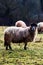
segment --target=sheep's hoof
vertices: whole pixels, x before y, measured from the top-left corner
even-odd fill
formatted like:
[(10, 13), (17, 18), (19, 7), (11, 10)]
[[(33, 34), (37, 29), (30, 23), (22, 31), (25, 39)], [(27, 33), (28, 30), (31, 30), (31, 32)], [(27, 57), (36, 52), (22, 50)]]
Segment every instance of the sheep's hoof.
[(28, 48), (24, 47), (24, 51), (25, 50)]
[(6, 50), (9, 50), (7, 47)]

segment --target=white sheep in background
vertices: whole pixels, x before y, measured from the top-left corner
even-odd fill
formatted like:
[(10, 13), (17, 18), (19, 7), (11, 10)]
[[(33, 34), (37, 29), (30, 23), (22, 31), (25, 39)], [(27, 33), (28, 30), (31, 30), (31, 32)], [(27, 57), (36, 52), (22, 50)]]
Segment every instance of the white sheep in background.
[(23, 27), (23, 28), (27, 27), (26, 23), (24, 21), (20, 20), (16, 22), (15, 25), (17, 27)]
[(38, 32), (43, 32), (43, 22), (39, 22), (37, 25), (38, 29)]

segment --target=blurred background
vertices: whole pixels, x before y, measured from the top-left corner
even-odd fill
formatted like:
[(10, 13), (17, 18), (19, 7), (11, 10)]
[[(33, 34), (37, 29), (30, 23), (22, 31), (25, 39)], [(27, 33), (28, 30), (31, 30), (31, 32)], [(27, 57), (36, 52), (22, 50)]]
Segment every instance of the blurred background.
[(43, 22), (43, 0), (0, 0), (0, 26), (7, 26), (5, 25), (10, 26), (15, 25), (15, 22), (19, 20), (23, 20), (26, 24), (27, 26), (31, 24), (33, 22), (38, 23), (39, 21)]

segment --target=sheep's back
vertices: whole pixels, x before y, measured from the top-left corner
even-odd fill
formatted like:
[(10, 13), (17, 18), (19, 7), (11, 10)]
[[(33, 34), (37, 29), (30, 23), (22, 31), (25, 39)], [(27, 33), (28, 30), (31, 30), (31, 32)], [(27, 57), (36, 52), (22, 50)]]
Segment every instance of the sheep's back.
[(28, 36), (28, 32), (27, 28), (17, 27), (9, 27), (4, 31), (7, 35), (8, 34), (12, 35), (16, 40), (17, 38), (17, 40), (22, 38)]

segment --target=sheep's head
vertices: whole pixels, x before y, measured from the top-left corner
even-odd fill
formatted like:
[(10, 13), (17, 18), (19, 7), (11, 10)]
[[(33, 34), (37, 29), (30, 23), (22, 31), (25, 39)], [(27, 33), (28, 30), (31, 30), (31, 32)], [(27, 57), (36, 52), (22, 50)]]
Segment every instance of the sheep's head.
[(31, 25), (30, 30), (33, 32), (35, 32), (37, 26), (38, 25), (34, 23), (32, 24)]
[(31, 23), (30, 31), (31, 36), (32, 35), (36, 32), (37, 24), (33, 23), (32, 25)]

